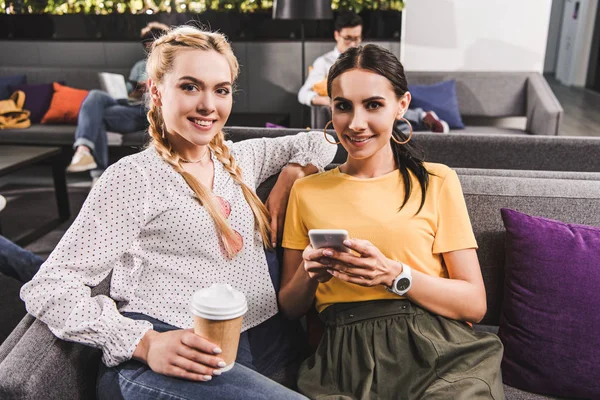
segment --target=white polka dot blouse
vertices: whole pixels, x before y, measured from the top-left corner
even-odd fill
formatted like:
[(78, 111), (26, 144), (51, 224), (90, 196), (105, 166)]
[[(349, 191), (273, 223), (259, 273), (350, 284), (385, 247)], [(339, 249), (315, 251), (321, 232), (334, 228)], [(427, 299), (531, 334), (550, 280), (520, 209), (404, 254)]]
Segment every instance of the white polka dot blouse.
[[(125, 318), (120, 312), (136, 312), (145, 314), (180, 328), (191, 328), (193, 324), (189, 304), (192, 294), (197, 290), (215, 283), (227, 283), (246, 294), (249, 308), (243, 320), (243, 331), (255, 326), (278, 313), (276, 295), (269, 274), (261, 236), (255, 227), (254, 217), (240, 187), (213, 155), (214, 179), (213, 192), (230, 202), (231, 212), (228, 220), (233, 228), (243, 236), (243, 250), (231, 259), (225, 255), (214, 223), (183, 178), (151, 147), (144, 151), (124, 158), (107, 169), (90, 193), (76, 219), (34, 278), (21, 289), (21, 296), (29, 313), (43, 321), (57, 337), (103, 349), (103, 363), (111, 367), (130, 359), (139, 341), (152, 326), (149, 322)], [(226, 141), (242, 171), (243, 181), (255, 191), (257, 186), (289, 163), (311, 164), (321, 170), (333, 160), (337, 147), (326, 143), (321, 132), (302, 132), (297, 135), (274, 138), (253, 139), (235, 143)], [(90, 288), (97, 285), (112, 271), (110, 297), (101, 295), (92, 298)]]

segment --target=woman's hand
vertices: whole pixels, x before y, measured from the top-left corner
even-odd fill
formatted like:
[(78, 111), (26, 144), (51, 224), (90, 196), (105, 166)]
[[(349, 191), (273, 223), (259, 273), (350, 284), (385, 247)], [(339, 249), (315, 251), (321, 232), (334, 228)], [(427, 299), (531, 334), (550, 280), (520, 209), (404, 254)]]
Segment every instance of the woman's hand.
[(185, 330), (174, 330), (161, 333), (151, 330), (146, 333), (134, 351), (133, 358), (146, 363), (154, 372), (173, 377), (197, 381), (206, 381), (211, 380), (213, 375), (221, 375), (220, 369), (226, 366), (225, 362), (217, 356), (222, 351), (215, 344), (195, 334), (192, 328)]
[(331, 267), (331, 260), (324, 256), (324, 252), (333, 250), (329, 249), (313, 249), (312, 245), (309, 244), (304, 250), (302, 255), (304, 268), (310, 278), (320, 283), (324, 283), (328, 281), (332, 278), (332, 274), (328, 271)]
[(326, 249), (322, 254), (329, 259), (329, 273), (341, 280), (351, 283), (367, 287), (379, 285), (391, 286), (394, 280), (402, 271), (402, 264), (398, 262), (385, 257), (378, 248), (366, 240), (353, 239), (343, 241), (345, 246), (359, 254), (358, 256), (354, 254), (336, 251), (332, 249)]
[(276, 247), (277, 243), (281, 240), (283, 233), (286, 211), (290, 193), (293, 185), (296, 180), (307, 175), (317, 172), (317, 167), (310, 165), (303, 167), (297, 164), (290, 164), (283, 168), (266, 201), (266, 206), (270, 213), (271, 217), (271, 243), (272, 247)]

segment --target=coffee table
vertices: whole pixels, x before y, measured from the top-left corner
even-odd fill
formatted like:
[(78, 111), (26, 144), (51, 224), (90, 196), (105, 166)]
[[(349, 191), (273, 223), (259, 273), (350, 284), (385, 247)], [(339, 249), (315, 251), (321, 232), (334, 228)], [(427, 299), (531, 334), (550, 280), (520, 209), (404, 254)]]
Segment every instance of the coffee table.
[(32, 232), (28, 232), (20, 236), (13, 241), (21, 246), (27, 245), (42, 236), (49, 232), (57, 226), (70, 218), (70, 211), (65, 172), (61, 148), (57, 147), (12, 146), (8, 145), (0, 146), (0, 176), (8, 175), (43, 161), (51, 163), (56, 200), (58, 211), (58, 218), (52, 220), (43, 224)]

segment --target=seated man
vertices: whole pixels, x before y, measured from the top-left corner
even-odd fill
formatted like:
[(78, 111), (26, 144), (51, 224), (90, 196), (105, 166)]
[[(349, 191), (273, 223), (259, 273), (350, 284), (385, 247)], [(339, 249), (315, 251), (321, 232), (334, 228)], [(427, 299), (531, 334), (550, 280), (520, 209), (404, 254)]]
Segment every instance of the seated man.
[[(362, 31), (363, 21), (360, 16), (352, 12), (342, 13), (335, 19), (335, 26), (334, 37), (336, 44), (333, 50), (317, 58), (311, 68), (307, 79), (298, 94), (298, 101), (302, 104), (309, 106), (328, 106), (330, 100), (327, 94), (326, 83), (326, 78), (329, 70), (340, 54), (349, 48), (354, 47), (358, 47), (362, 41)], [(420, 108), (408, 109), (404, 116), (411, 124), (414, 131), (425, 130), (429, 130), (434, 132), (447, 133), (449, 130), (448, 124), (437, 116), (435, 112), (431, 111), (426, 111)], [(322, 126), (312, 128), (324, 128)]]
[[(143, 101), (130, 104), (115, 100), (106, 92), (99, 90), (91, 90), (83, 103), (79, 113), (74, 146), (76, 150), (70, 165), (66, 168), (68, 172), (79, 172), (92, 170), (92, 177), (97, 178), (108, 165), (108, 149), (107, 130), (125, 134), (139, 131), (147, 128), (147, 121), (145, 105)], [(137, 62), (131, 70), (127, 85), (130, 99), (137, 99), (142, 100), (146, 89), (146, 58)], [(147, 51), (155, 39), (159, 37), (164, 31), (168, 30), (168, 26), (157, 22), (150, 22), (141, 32), (141, 41)]]

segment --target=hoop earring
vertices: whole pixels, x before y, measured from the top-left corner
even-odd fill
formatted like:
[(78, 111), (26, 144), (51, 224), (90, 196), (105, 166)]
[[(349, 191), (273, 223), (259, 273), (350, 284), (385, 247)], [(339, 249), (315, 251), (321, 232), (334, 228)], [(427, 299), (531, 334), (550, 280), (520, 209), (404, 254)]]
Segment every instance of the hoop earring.
[(325, 140), (329, 143), (335, 145), (337, 145), (341, 143), (340, 141), (336, 142), (333, 142), (329, 140), (327, 136), (327, 132), (326, 131), (329, 125), (332, 124), (332, 120), (330, 120), (326, 125), (323, 131), (324, 133)]
[(411, 140), (413, 133), (413, 129), (411, 123), (405, 118), (400, 118), (400, 120), (404, 120), (408, 125), (410, 129), (409, 135), (407, 139), (404, 141), (398, 141), (394, 135), (393, 130), (392, 132), (391, 139), (396, 143), (400, 145), (402, 145), (406, 144)]

